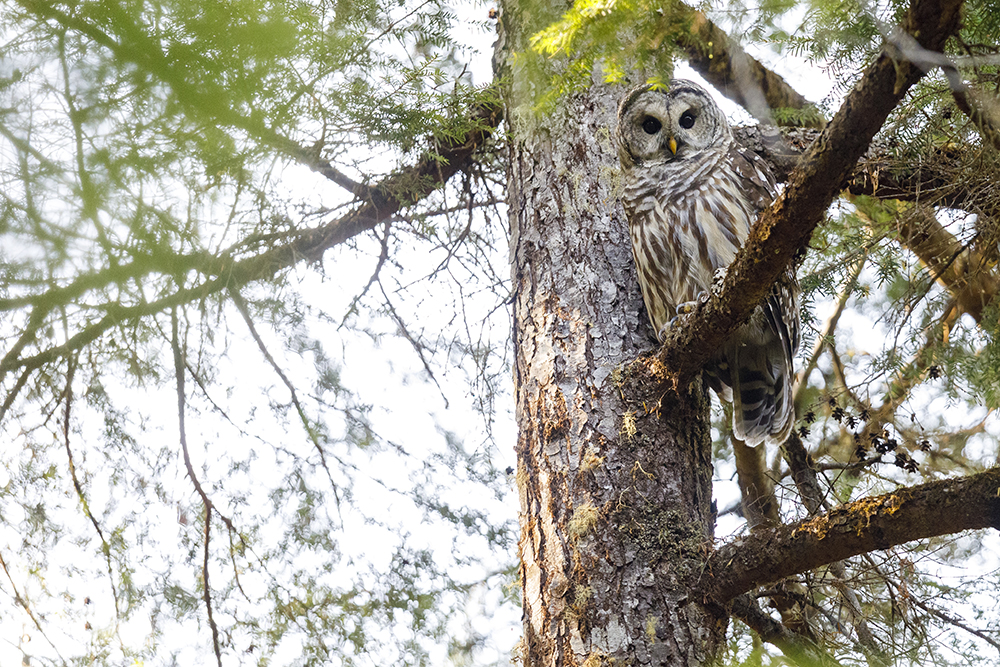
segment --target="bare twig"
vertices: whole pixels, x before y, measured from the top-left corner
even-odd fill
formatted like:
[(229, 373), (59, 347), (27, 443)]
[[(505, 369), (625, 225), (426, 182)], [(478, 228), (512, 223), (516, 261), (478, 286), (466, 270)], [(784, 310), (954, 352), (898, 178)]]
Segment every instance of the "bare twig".
[(103, 531), (97, 519), (91, 509), (82, 485), (78, 476), (70, 440), (71, 409), (73, 400), (72, 384), (75, 372), (77, 361), (76, 357), (70, 357), (67, 362), (66, 386), (63, 393), (65, 401), (63, 425), (62, 431), (68, 466), (73, 484), (82, 508), (95, 530), (102, 544), (102, 552), (104, 556), (109, 577), (109, 582), (113, 596), (115, 610), (116, 629), (121, 616), (120, 603), (118, 593), (114, 580), (114, 572), (111, 557), (111, 547), (105, 538)]
[(389, 252), (389, 240), (391, 228), (389, 221), (386, 221), (383, 225), (383, 233), (380, 240), (380, 254), (373, 272), (365, 286), (352, 300), (351, 304), (347, 308), (338, 328), (339, 329), (345, 326), (347, 320), (355, 311), (356, 306), (367, 293), (371, 287), (378, 279), (381, 271), (388, 258)]
[(816, 365), (824, 347), (828, 345), (836, 329), (839, 319), (846, 307), (847, 302), (854, 291), (858, 277), (867, 259), (868, 254), (866, 249), (852, 265), (838, 295), (837, 302), (833, 312), (828, 316), (816, 338), (814, 346), (809, 358), (800, 370), (796, 377), (793, 392), (793, 403), (797, 405), (802, 391), (807, 384), (808, 377)]
[[(0, 552), (0, 566), (3, 570), (14, 594), (14, 602), (23, 609), (39, 632), (45, 639), (56, 653), (61, 663), (65, 666), (68, 665), (60, 652), (58, 645), (51, 640), (45, 631), (39, 619), (29, 604), (28, 600), (25, 596), (18, 588), (11, 574), (10, 570), (6, 561)], [(28, 656), (25, 654), (25, 664), (28, 660)]]
[(404, 320), (398, 313), (381, 284), (379, 283), (380, 289), (383, 295), (385, 303), (389, 310), (390, 315), (397, 326), (401, 335), (409, 343), (416, 353), (429, 377), (437, 387), (447, 409), (449, 402), (434, 373), (424, 353), (425, 349), (424, 345), (413, 336), (407, 328)]
[[(976, 629), (957, 618), (925, 603), (915, 596), (911, 595), (907, 599), (908, 602), (922, 609), (928, 613), (975, 636), (989, 644), (1000, 651), (1000, 641), (983, 631)], [(894, 586), (895, 585), (886, 578), (887, 584)]]
[[(210, 542), (210, 530), (212, 514), (214, 505), (203, 488), (194, 470), (190, 457), (186, 436), (185, 420), (186, 408), (184, 381), (185, 373), (184, 354), (180, 343), (178, 319), (176, 309), (171, 310), (171, 344), (174, 362), (177, 395), (179, 440), (181, 445), (186, 471), (202, 501), (205, 513), (204, 518), (204, 552), (202, 569), (203, 583), (203, 599), (205, 603), (207, 615), (212, 634), (214, 651), (219, 667), (222, 667), (222, 661), (218, 629), (213, 615), (208, 567)], [(232, 530), (232, 523), (220, 513), (220, 516)]]
[(236, 288), (229, 288), (229, 294), (240, 313), (258, 347), (265, 359), (282, 381), (290, 393), (290, 397), (308, 437), (313, 444), (319, 455), (321, 464), (332, 486), (339, 513), (341, 500), (338, 489), (328, 464), (326, 454), (318, 437), (315, 429), (311, 424), (303, 406), (300, 402), (296, 391), (292, 383), (273, 357), (257, 331), (246, 303)]

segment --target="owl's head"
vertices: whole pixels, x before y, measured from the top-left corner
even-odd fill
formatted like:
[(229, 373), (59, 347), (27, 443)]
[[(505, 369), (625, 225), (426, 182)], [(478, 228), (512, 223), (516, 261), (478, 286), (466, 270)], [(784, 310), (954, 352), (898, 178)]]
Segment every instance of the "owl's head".
[(629, 167), (641, 164), (661, 163), (684, 160), (732, 136), (725, 116), (705, 89), (688, 80), (673, 79), (667, 88), (645, 84), (632, 89), (622, 100), (619, 107), (617, 133), (619, 155), (623, 166)]

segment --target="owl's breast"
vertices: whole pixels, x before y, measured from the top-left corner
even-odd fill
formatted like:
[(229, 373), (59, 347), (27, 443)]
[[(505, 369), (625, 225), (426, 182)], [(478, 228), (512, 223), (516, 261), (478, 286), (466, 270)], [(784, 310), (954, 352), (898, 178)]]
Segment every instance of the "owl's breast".
[(717, 269), (729, 266), (748, 233), (756, 209), (731, 173), (717, 169), (696, 178), (660, 182), (661, 187), (627, 187), (623, 197), (640, 284), (652, 324), (657, 331), (674, 316), (677, 304), (693, 300), (710, 287)]

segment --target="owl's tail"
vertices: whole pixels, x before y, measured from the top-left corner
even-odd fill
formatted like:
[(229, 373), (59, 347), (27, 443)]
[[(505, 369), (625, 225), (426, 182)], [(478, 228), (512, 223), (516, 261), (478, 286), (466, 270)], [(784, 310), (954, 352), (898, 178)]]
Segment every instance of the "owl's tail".
[(737, 343), (720, 355), (706, 370), (706, 378), (722, 399), (733, 403), (733, 435), (749, 446), (755, 446), (765, 441), (774, 444), (782, 444), (790, 434), (794, 421), (794, 412), (791, 393), (791, 360), (782, 355), (776, 355), (774, 348), (746, 346)]

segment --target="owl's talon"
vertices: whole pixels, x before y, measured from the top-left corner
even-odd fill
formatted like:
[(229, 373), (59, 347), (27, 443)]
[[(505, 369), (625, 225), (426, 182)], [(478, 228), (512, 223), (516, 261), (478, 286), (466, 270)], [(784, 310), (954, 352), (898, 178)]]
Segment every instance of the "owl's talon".
[(657, 332), (657, 337), (660, 342), (664, 341), (669, 331), (681, 316), (694, 311), (698, 305), (697, 301), (688, 301), (677, 305), (675, 309), (676, 315), (662, 325)]
[(698, 303), (701, 299), (700, 295), (698, 299), (685, 302), (678, 304), (675, 309), (678, 316), (681, 315), (693, 312), (697, 309)]
[[(720, 294), (726, 277), (728, 273), (728, 266), (716, 270), (713, 279), (711, 290), (712, 293), (716, 294)], [(708, 295), (704, 294), (706, 302)]]
[(675, 322), (678, 318), (675, 316), (667, 322), (663, 324), (660, 328), (657, 333), (657, 340), (661, 343), (666, 339), (667, 334), (672, 327)]

